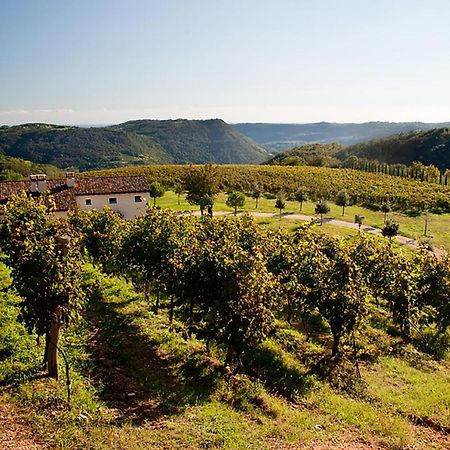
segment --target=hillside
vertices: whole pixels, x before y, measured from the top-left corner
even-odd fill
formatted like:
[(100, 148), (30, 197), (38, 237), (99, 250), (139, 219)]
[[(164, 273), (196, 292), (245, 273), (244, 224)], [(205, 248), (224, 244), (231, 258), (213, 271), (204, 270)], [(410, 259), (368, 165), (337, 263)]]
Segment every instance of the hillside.
[(45, 173), (48, 175), (59, 175), (63, 172), (55, 166), (42, 164), (36, 164), (26, 160), (0, 155), (0, 180), (17, 180), (28, 176), (33, 173)]
[(438, 124), (418, 122), (378, 122), (356, 123), (339, 123), (319, 122), (321, 123), (297, 124), (246, 123), (233, 124), (233, 127), (238, 131), (251, 139), (267, 148), (271, 151), (278, 152), (308, 143), (317, 142), (327, 143), (336, 142), (349, 145), (377, 138), (386, 137), (397, 133), (406, 132), (414, 130), (428, 130), (433, 128), (450, 126), (450, 123), (444, 123)]
[(61, 168), (72, 168), (80, 170), (98, 169), (148, 164), (185, 163), (203, 163), (207, 162), (226, 163), (258, 163), (267, 158), (267, 152), (241, 135), (221, 120), (196, 121), (183, 120), (167, 121), (140, 120), (109, 127), (86, 128), (45, 124), (27, 124), (0, 128), (0, 154), (26, 159), (39, 164), (51, 164)]
[(365, 158), (391, 164), (398, 163), (409, 165), (414, 161), (419, 161), (426, 165), (433, 164), (443, 172), (450, 167), (450, 132), (449, 128), (440, 128), (427, 131), (416, 131), (405, 133), (354, 145), (347, 148), (338, 155), (341, 159), (347, 156), (354, 155), (361, 158)]
[(344, 151), (344, 146), (334, 143), (329, 144), (313, 143), (294, 148), (276, 155), (267, 161), (265, 164), (272, 165), (284, 165), (295, 166), (300, 165), (323, 166), (327, 166), (331, 167), (340, 165), (340, 161), (336, 155)]
[(267, 151), (242, 135), (222, 120), (218, 119), (204, 120), (193, 120), (180, 119), (176, 120), (143, 120), (131, 121), (110, 127), (110, 129), (134, 133), (150, 137), (160, 144), (177, 164), (214, 162), (222, 164), (234, 163), (239, 164), (262, 162), (268, 155)]

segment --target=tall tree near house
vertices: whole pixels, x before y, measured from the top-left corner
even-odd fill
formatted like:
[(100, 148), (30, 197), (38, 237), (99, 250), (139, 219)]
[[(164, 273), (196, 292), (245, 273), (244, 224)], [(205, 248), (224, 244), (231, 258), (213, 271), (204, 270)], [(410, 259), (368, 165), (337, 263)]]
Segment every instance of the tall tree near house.
[(341, 206), (342, 208), (342, 216), (344, 216), (345, 212), (345, 207), (349, 205), (350, 203), (350, 197), (347, 191), (345, 190), (340, 190), (336, 196), (335, 201), (336, 205)]
[(302, 211), (303, 202), (307, 201), (308, 199), (308, 191), (306, 187), (302, 186), (295, 192), (296, 199), (300, 204), (300, 211)]
[(157, 182), (153, 182), (152, 184), (151, 182), (149, 189), (150, 197), (153, 198), (154, 202), (153, 201), (153, 206), (156, 206), (156, 199), (161, 197), (164, 195), (165, 191), (164, 187), (159, 183)]
[(212, 215), (212, 207), (214, 203), (214, 199), (218, 190), (217, 167), (207, 163), (205, 166), (199, 167), (190, 166), (184, 178), (183, 183), (186, 194), (186, 200), (191, 204), (199, 205), (202, 216), (207, 207), (209, 215)]
[(1, 208), (0, 214), (3, 218), (1, 224), (2, 249), (6, 255), (6, 263), (11, 269), (13, 285), (22, 300), (20, 317), (29, 332), (35, 332), (39, 336), (45, 335), (46, 340), (44, 362), (50, 377), (58, 379), (58, 345), (61, 328), (75, 318), (84, 298), (81, 286), (81, 257), (79, 236), (65, 219), (56, 220), (51, 217), (52, 203), (50, 198), (33, 199), (23, 194), (11, 196), (7, 204)]
[(237, 213), (237, 208), (240, 207), (242, 208), (245, 204), (245, 195), (241, 192), (237, 191), (233, 191), (228, 194), (228, 197), (226, 202), (227, 206), (234, 208), (234, 214), (236, 217)]

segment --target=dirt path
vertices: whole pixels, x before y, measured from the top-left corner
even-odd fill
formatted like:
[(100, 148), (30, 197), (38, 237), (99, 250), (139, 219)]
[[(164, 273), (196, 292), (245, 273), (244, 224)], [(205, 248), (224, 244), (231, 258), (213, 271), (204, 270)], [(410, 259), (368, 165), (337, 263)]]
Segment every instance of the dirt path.
[[(349, 228), (354, 230), (358, 230), (358, 224), (336, 219), (324, 218), (322, 222), (340, 227)], [(282, 214), (281, 217), (283, 219), (308, 221), (317, 220), (317, 216), (312, 216), (300, 214)], [(399, 235), (395, 239), (397, 242), (413, 249), (417, 249), (417, 243), (414, 239)], [(277, 213), (253, 212), (238, 212), (238, 215), (245, 215), (247, 214), (257, 218), (259, 217), (278, 218), (281, 216)], [(361, 230), (370, 234), (381, 236), (382, 234), (382, 230), (374, 227), (362, 225)], [(434, 248), (433, 252), (437, 257), (441, 257), (447, 254), (445, 250), (438, 248)], [(227, 215), (232, 216), (233, 212), (223, 211), (215, 211), (214, 216), (225, 216)], [(200, 215), (200, 211), (195, 211), (194, 215)]]
[(35, 434), (29, 423), (14, 404), (10, 402), (5, 394), (0, 394), (0, 450), (43, 450), (49, 448), (44, 444), (35, 438)]

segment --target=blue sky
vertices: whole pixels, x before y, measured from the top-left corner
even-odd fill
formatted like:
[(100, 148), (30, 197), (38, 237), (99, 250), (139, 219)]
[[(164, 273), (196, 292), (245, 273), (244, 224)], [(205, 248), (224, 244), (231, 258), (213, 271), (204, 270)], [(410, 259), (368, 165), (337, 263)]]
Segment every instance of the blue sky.
[(140, 118), (206, 118), (219, 117), (229, 122), (295, 122), (334, 121), (338, 122), (378, 120), (395, 121), (450, 121), (450, 4), (449, 0), (334, 0), (312, 1), (298, 0), (146, 0), (0, 0), (0, 123), (9, 124), (39, 121), (58, 123), (113, 123)]

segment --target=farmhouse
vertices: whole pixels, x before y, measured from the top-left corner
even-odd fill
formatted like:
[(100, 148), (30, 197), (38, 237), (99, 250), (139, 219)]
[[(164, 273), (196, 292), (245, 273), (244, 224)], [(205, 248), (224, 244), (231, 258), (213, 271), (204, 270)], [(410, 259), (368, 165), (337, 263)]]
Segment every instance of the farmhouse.
[(0, 203), (5, 203), (10, 195), (24, 191), (31, 196), (38, 196), (46, 192), (52, 196), (56, 205), (55, 216), (60, 217), (65, 217), (69, 211), (77, 209), (86, 210), (101, 210), (104, 206), (108, 206), (112, 209), (122, 214), (125, 219), (132, 219), (140, 215), (144, 215), (146, 206), (149, 196), (149, 187), (145, 176), (124, 176), (76, 178), (74, 172), (68, 172), (65, 179), (47, 180), (46, 174), (30, 175), (29, 180), (17, 181), (6, 181), (0, 182)]

